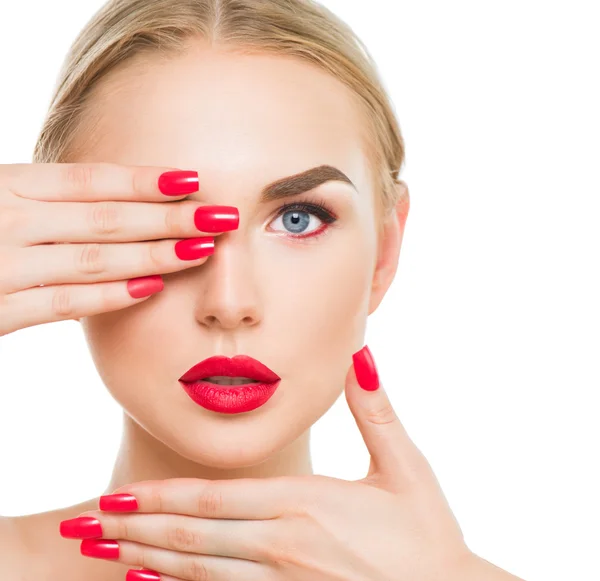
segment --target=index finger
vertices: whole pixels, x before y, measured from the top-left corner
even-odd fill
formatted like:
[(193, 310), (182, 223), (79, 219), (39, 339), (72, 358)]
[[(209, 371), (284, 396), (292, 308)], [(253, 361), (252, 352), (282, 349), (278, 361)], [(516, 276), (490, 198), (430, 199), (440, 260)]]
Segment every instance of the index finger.
[(287, 512), (298, 502), (298, 498), (290, 499), (290, 495), (298, 494), (298, 487), (294, 487), (290, 478), (286, 477), (266, 478), (244, 478), (228, 480), (211, 480), (191, 478), (176, 478), (161, 480), (154, 480), (132, 483), (119, 488), (109, 495), (100, 496), (99, 507), (102, 511), (121, 512), (133, 510), (137, 512), (152, 513), (161, 512), (206, 518), (263, 520), (278, 518)]
[(5, 188), (15, 195), (25, 198), (44, 201), (99, 201), (104, 200), (127, 201), (168, 201), (199, 190), (198, 172), (159, 166), (136, 166), (102, 162), (93, 163), (66, 163), (8, 164), (0, 165), (0, 188)]

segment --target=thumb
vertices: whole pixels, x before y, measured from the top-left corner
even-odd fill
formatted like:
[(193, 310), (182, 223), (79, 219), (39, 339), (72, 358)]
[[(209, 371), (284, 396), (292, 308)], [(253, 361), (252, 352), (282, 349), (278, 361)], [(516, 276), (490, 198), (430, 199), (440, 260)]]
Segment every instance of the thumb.
[(346, 376), (345, 396), (351, 412), (354, 417), (371, 457), (367, 478), (383, 483), (392, 488), (401, 488), (422, 478), (430, 471), (423, 470), (430, 465), (410, 438), (395, 411), (383, 387), (380, 383), (377, 369), (372, 354), (367, 345), (352, 355), (353, 363)]

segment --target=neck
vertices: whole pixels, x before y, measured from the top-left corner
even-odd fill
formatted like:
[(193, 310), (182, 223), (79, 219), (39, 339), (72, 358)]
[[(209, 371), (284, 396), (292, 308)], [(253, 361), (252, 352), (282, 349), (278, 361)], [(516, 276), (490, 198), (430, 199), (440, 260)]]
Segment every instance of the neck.
[(127, 415), (123, 413), (123, 436), (109, 485), (104, 494), (109, 494), (116, 489), (130, 483), (148, 480), (159, 480), (173, 478), (194, 478), (216, 480), (244, 478), (269, 478), (281, 476), (296, 476), (313, 474), (310, 452), (310, 428), (287, 447), (260, 464), (228, 470), (217, 469), (199, 464), (181, 456), (155, 438)]

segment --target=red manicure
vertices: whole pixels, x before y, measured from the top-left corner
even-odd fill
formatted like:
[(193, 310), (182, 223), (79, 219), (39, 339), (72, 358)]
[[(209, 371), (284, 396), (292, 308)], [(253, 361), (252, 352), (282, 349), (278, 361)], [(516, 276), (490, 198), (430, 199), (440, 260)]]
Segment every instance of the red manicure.
[(175, 252), (178, 257), (183, 260), (193, 260), (213, 254), (214, 250), (214, 237), (201, 237), (199, 238), (192, 238), (179, 241), (175, 244)]
[(100, 497), (99, 502), (99, 507), (101, 511), (123, 512), (138, 510), (138, 503), (135, 497), (129, 494), (123, 493), (106, 495)]
[(88, 538), (95, 538), (102, 537), (102, 530), (101, 523), (96, 518), (84, 516), (66, 520), (63, 520), (60, 524), (60, 535), (65, 538), (73, 538), (77, 539)]
[(164, 287), (164, 283), (162, 277), (159, 275), (150, 275), (152, 276), (147, 276), (130, 279), (127, 283), (127, 289), (132, 298), (139, 298), (146, 297), (155, 293), (162, 291)]
[(355, 372), (359, 385), (364, 389), (368, 391), (376, 391), (379, 387), (379, 381), (378, 374), (373, 357), (367, 345), (364, 346), (364, 347), (352, 356), (353, 358)]
[(199, 186), (198, 171), (177, 170), (175, 171), (169, 171), (160, 175), (158, 181), (158, 186), (162, 194), (175, 196), (192, 193), (199, 190)]
[(236, 207), (228, 206), (201, 206), (195, 211), (194, 220), (197, 229), (204, 232), (223, 232), (237, 229), (239, 225), (239, 212)]
[(144, 569), (139, 570), (128, 570), (126, 577), (126, 581), (160, 581), (160, 574), (152, 570)]
[(119, 546), (117, 541), (106, 539), (85, 539), (81, 541), (80, 552), (84, 556), (107, 559), (119, 559)]

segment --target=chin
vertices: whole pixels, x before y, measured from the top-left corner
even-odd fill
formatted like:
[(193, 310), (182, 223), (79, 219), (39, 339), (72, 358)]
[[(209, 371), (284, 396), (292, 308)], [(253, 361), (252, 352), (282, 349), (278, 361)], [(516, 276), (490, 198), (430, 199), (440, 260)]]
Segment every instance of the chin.
[(165, 424), (166, 417), (163, 413), (160, 423), (149, 424), (137, 422), (155, 438), (180, 456), (200, 465), (217, 469), (229, 470), (259, 465), (267, 461), (291, 444), (305, 429), (301, 428), (300, 434), (290, 432), (290, 422), (282, 423), (261, 416), (258, 424), (256, 419), (247, 414), (247, 418), (252, 424), (239, 425), (229, 421), (232, 416), (222, 416), (218, 418), (179, 417), (170, 419), (169, 425)]

